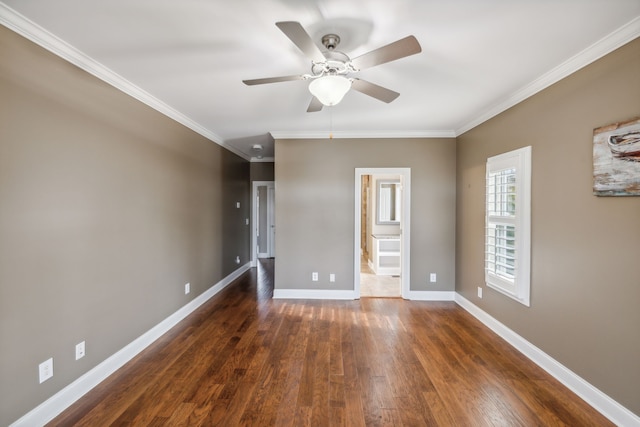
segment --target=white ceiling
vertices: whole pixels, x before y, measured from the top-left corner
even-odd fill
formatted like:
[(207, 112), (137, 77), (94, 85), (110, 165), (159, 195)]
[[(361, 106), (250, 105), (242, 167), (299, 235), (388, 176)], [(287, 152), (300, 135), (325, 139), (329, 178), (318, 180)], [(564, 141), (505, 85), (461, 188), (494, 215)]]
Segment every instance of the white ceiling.
[[(640, 35), (640, 0), (232, 0), (5, 0), (0, 5), (0, 22), (190, 127), (247, 158), (255, 154), (250, 147), (257, 143), (265, 145), (264, 157), (273, 157), (273, 134), (277, 137), (328, 137), (330, 130), (337, 137), (386, 136), (456, 136), (623, 44)], [(308, 73), (311, 63), (274, 24), (278, 21), (299, 21), (321, 47), (320, 37), (331, 29), (344, 39), (338, 49), (353, 57), (412, 34), (422, 46), (422, 53), (361, 71), (359, 77), (399, 92), (400, 97), (389, 105), (352, 90), (339, 105), (314, 113), (305, 112), (311, 98), (305, 80), (247, 87), (241, 80)]]

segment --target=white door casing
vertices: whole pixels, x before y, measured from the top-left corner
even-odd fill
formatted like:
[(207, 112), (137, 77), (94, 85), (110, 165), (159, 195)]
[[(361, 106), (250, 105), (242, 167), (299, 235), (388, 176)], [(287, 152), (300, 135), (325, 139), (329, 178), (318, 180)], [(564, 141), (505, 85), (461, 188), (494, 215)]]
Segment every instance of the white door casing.
[[(261, 221), (260, 214), (260, 206), (268, 201), (266, 200), (259, 200), (259, 189), (262, 187), (270, 187), (275, 188), (275, 184), (274, 181), (254, 181), (252, 187), (252, 223), (251, 232), (252, 252), (251, 250), (252, 265), (254, 268), (257, 264), (257, 259), (260, 257), (266, 257), (270, 256), (267, 248), (261, 253), (259, 253), (258, 244), (258, 238), (261, 233), (271, 234), (264, 230), (260, 230), (260, 225)], [(272, 239), (271, 242), (275, 248), (275, 240), (272, 235)], [(271, 208), (275, 213), (275, 204), (274, 203)], [(264, 223), (268, 223), (267, 219), (263, 217)]]
[(356, 298), (360, 298), (360, 235), (362, 226), (361, 221), (362, 176), (367, 175), (400, 175), (402, 187), (401, 231), (400, 229), (401, 241), (401, 291), (403, 299), (409, 299), (410, 287), (410, 228), (411, 186), (411, 168), (355, 168), (355, 190), (354, 205), (355, 209), (354, 224), (354, 293)]

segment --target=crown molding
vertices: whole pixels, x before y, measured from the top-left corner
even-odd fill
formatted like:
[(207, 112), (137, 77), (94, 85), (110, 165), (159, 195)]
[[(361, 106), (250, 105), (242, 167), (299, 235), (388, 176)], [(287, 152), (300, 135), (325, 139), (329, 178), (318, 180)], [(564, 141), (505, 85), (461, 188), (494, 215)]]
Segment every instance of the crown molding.
[(250, 160), (249, 156), (226, 143), (221, 137), (142, 89), (48, 31), (6, 5), (0, 2), (0, 23), (6, 27), (54, 54), (143, 103), (171, 119), (185, 126), (211, 141), (221, 146), (246, 160)]
[[(480, 115), (455, 130), (374, 131), (276, 131), (270, 132), (274, 139), (346, 139), (369, 138), (373, 139), (388, 138), (455, 138), (521, 102), (636, 38), (640, 36), (640, 17), (636, 17), (628, 23), (601, 39), (589, 47), (486, 110)], [(13, 31), (143, 103), (244, 159), (251, 162), (251, 156), (226, 143), (221, 137), (137, 86), (4, 4), (0, 2), (0, 23)]]
[(275, 131), (269, 132), (274, 139), (361, 139), (365, 138), (372, 139), (397, 138), (456, 138), (455, 130), (439, 130), (431, 131), (427, 130), (421, 131), (386, 131), (382, 130), (374, 131), (333, 131), (326, 130), (322, 131)]
[(455, 134), (458, 136), (470, 130), (532, 96), (546, 88), (626, 44), (640, 36), (640, 17), (636, 17), (628, 23), (614, 31), (553, 69), (538, 78), (487, 110), (482, 114), (456, 130)]

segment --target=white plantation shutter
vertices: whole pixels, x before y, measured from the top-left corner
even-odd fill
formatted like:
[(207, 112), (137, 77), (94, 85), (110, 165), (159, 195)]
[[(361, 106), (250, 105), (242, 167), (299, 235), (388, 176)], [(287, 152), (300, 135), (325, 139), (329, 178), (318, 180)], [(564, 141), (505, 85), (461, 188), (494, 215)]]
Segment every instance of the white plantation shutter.
[(529, 306), (530, 284), (530, 246), (531, 146), (488, 158), (486, 168), (486, 217), (485, 240), (485, 281), (488, 286)]

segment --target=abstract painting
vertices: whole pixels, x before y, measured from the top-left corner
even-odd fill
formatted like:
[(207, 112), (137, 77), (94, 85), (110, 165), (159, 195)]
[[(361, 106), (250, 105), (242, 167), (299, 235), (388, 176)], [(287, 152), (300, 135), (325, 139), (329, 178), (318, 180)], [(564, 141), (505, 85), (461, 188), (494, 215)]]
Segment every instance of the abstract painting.
[(640, 117), (630, 121), (613, 124), (594, 129), (593, 136), (593, 168), (594, 182), (593, 191), (596, 196), (625, 196), (640, 195)]

